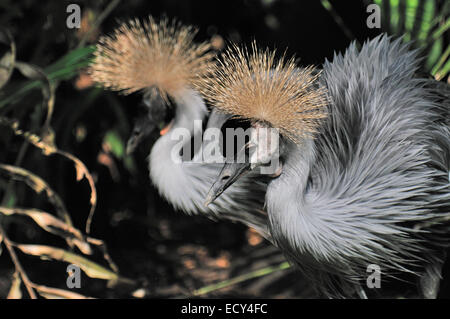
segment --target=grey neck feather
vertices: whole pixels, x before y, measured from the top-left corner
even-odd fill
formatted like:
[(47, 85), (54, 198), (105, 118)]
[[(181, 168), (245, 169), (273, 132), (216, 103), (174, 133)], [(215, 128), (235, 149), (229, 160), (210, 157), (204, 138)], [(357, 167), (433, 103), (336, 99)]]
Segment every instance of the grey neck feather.
[[(448, 179), (450, 142), (446, 115), (449, 109), (448, 99), (442, 98), (443, 102), (431, 91), (427, 87), (429, 80), (417, 78), (414, 74), (418, 64), (415, 53), (408, 52), (408, 46), (401, 44), (401, 39), (393, 41), (385, 35), (369, 41), (359, 52), (353, 43), (344, 55), (336, 55), (331, 63), (326, 61), (321, 81), (327, 86), (330, 98), (329, 115), (316, 138), (301, 145), (287, 144), (281, 175), (269, 184), (266, 196), (267, 210), (273, 237), (289, 258), (295, 261), (326, 295), (345, 296), (366, 278), (367, 265), (374, 264), (380, 266), (386, 276), (406, 272), (421, 275), (431, 267), (439, 267), (444, 261), (442, 248), (449, 245), (448, 217), (450, 198)], [(342, 289), (349, 284), (349, 289)]]
[(284, 157), (282, 174), (268, 185), (266, 196), (266, 203), (273, 233), (281, 234), (285, 237), (293, 240), (298, 243), (298, 237), (301, 236), (303, 225), (312, 223), (310, 222), (305, 223), (305, 218), (314, 218), (318, 216), (311, 216), (305, 196), (311, 167), (312, 167), (315, 159), (315, 149), (313, 139), (306, 139), (300, 146), (292, 142), (286, 140), (283, 149)]

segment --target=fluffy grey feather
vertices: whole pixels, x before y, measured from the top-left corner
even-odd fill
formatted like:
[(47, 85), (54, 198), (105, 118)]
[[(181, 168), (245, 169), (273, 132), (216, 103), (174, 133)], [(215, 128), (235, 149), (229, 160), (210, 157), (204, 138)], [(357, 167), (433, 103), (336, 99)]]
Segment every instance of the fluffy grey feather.
[[(359, 53), (353, 43), (343, 55), (335, 55), (333, 61), (325, 63), (321, 83), (328, 88), (330, 102), (328, 109), (329, 115), (314, 140), (307, 140), (301, 146), (284, 141), (283, 170), (282, 175), (268, 185), (266, 201), (272, 235), (275, 241), (312, 281), (320, 292), (331, 297), (354, 297), (355, 288), (365, 284), (367, 265), (372, 264), (380, 265), (383, 276), (394, 276), (402, 272), (410, 272), (424, 277), (428, 271), (432, 282), (441, 274), (430, 269), (439, 269), (444, 257), (444, 249), (449, 246), (450, 226), (450, 131), (449, 126), (450, 98), (448, 86), (437, 85), (431, 80), (416, 78), (415, 74), (418, 67), (417, 51), (410, 51), (400, 40), (392, 41), (388, 36), (380, 36), (364, 44)], [(430, 289), (429, 285), (423, 288), (424, 296), (435, 296), (436, 284)]]
[[(159, 138), (152, 149), (149, 158), (150, 177), (162, 196), (166, 198), (174, 207), (190, 214), (205, 214), (208, 218), (219, 219), (224, 219), (243, 223), (253, 228), (269, 240), (267, 213), (263, 209), (267, 182), (255, 173), (250, 174), (244, 177), (234, 185), (225, 191), (223, 195), (212, 204), (207, 207), (204, 205), (205, 197), (223, 165), (218, 163), (196, 163), (188, 161), (177, 163), (171, 158), (172, 154), (179, 144), (179, 139), (175, 136), (177, 128), (186, 128), (193, 136), (195, 133), (202, 134), (202, 132), (194, 132), (194, 120), (204, 120), (207, 114), (207, 109), (201, 97), (193, 90), (187, 90), (182, 100), (177, 101), (174, 124), (171, 130), (165, 135)], [(220, 128), (228, 117), (212, 111), (206, 127), (213, 127)]]

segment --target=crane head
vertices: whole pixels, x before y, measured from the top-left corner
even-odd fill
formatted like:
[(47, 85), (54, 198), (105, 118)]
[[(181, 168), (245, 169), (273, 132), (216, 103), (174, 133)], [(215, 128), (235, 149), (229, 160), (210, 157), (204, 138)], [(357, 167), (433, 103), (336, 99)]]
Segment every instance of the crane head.
[(128, 141), (127, 152), (133, 152), (139, 144), (157, 128), (161, 128), (160, 124), (170, 109), (170, 99), (180, 97), (186, 89), (194, 87), (199, 79), (207, 75), (213, 63), (214, 54), (211, 50), (211, 44), (206, 42), (196, 44), (193, 40), (197, 30), (191, 26), (186, 26), (174, 20), (170, 22), (166, 17), (157, 22), (151, 15), (147, 20), (132, 19), (116, 28), (112, 34), (101, 37), (96, 47), (93, 63), (89, 66), (89, 72), (93, 80), (105, 88), (127, 95), (139, 91), (144, 92), (145, 115), (139, 117), (135, 122), (132, 135)]
[(301, 68), (297, 67), (293, 59), (275, 58), (275, 52), (269, 50), (261, 51), (254, 42), (250, 49), (233, 45), (222, 55), (222, 60), (214, 66), (212, 71), (213, 75), (203, 80), (200, 89), (206, 100), (214, 107), (237, 118), (248, 119), (252, 121), (252, 131), (250, 142), (238, 153), (238, 159), (248, 152), (249, 164), (237, 163), (227, 163), (208, 194), (206, 204), (214, 200), (228, 187), (248, 171), (259, 167), (261, 172), (276, 176), (281, 173), (280, 163), (280, 140), (285, 138), (294, 143), (300, 143), (313, 136), (321, 122), (327, 115), (328, 96), (326, 88), (318, 82), (320, 73), (312, 67)]
[(283, 143), (280, 144), (280, 140), (279, 131), (268, 126), (267, 123), (253, 122), (250, 133), (250, 140), (238, 151), (235, 161), (226, 162), (207, 195), (205, 202), (205, 206), (207, 206), (220, 196), (224, 191), (240, 178), (250, 171), (259, 168), (261, 173), (276, 177), (280, 175), (282, 166), (280, 162), (281, 154), (283, 150)]
[(94, 58), (89, 70), (93, 80), (106, 88), (128, 94), (153, 87), (157, 89), (163, 98), (169, 96), (176, 97), (187, 87), (193, 87), (198, 80), (208, 74), (215, 54), (211, 50), (211, 44), (206, 42), (196, 44), (193, 40), (197, 30), (190, 26), (185, 26), (175, 21), (169, 22), (166, 18), (156, 22), (151, 16), (149, 19), (142, 21), (135, 19), (121, 25), (110, 35), (101, 37), (96, 47)]
[(212, 76), (203, 78), (200, 82), (199, 89), (209, 103), (214, 107), (237, 118), (249, 119), (261, 123), (267, 123), (270, 127), (278, 129), (282, 135), (297, 143), (310, 136), (315, 132), (321, 120), (326, 117), (327, 93), (326, 88), (318, 82), (320, 73), (312, 67), (301, 68), (297, 67), (293, 58), (287, 60), (283, 57), (276, 59), (274, 51), (258, 49), (254, 42), (250, 49), (233, 45), (223, 53), (221, 59), (211, 69)]
[(137, 118), (134, 120), (134, 124), (131, 135), (128, 140), (126, 150), (127, 154), (133, 153), (140, 144), (153, 133), (158, 130), (160, 135), (164, 135), (168, 130), (172, 124), (174, 116), (174, 107), (163, 98), (155, 88), (144, 91), (139, 114)]
[(145, 91), (142, 99), (137, 118), (135, 119), (132, 131), (127, 143), (126, 152), (128, 155), (132, 154), (141, 143), (153, 133), (164, 120), (168, 109), (162, 97), (156, 92)]

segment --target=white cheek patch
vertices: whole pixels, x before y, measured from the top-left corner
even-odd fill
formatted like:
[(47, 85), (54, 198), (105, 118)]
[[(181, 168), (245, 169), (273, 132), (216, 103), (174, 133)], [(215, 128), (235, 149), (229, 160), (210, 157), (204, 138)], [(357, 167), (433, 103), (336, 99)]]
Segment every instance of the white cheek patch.
[(262, 164), (267, 164), (274, 160), (278, 162), (279, 154), (279, 130), (274, 128), (262, 127), (255, 127), (257, 128), (252, 128), (249, 145), (254, 147), (250, 147), (250, 157), (251, 169)]

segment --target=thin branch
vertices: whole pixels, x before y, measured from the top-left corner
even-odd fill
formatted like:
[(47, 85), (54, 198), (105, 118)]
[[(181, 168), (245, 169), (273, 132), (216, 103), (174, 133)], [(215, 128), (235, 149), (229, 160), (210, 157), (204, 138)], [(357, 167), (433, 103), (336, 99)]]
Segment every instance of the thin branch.
[[(328, 12), (332, 17), (337, 25), (341, 28), (341, 30), (350, 41), (356, 40), (356, 38), (353, 33), (348, 26), (347, 26), (342, 18), (334, 8), (331, 3), (327, 0), (321, 0), (322, 5)], [(360, 45), (358, 41), (357, 41), (356, 41), (359, 47)]]
[(85, 44), (88, 38), (94, 30), (98, 28), (100, 25), (113, 10), (119, 4), (120, 0), (112, 0), (105, 9), (98, 17), (90, 29), (86, 32), (78, 45), (78, 47), (83, 47)]
[(20, 262), (13, 248), (12, 244), (4, 231), (3, 227), (0, 224), (0, 236), (4, 237), (3, 238), (3, 241), (8, 251), (15, 266), (16, 271), (19, 273), (26, 288), (29, 294), (32, 299), (37, 299), (37, 297), (33, 289), (33, 285), (29, 279)]

